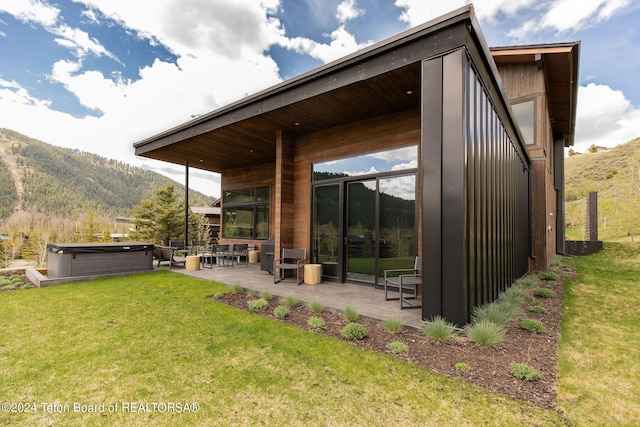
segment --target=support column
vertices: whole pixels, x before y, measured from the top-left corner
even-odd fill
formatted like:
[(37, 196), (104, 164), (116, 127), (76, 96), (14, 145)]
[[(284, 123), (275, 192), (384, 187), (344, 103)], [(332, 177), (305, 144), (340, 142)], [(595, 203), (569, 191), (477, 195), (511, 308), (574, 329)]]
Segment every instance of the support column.
[(275, 238), (274, 257), (279, 258), (283, 247), (289, 248), (293, 248), (294, 224), (294, 153), (293, 140), (280, 130), (276, 135), (276, 157), (274, 203), (274, 230)]
[(189, 188), (189, 164), (187, 161), (185, 164), (185, 194), (184, 198), (185, 204), (185, 246), (189, 246), (188, 240), (189, 236), (188, 237), (189, 231), (189, 194), (188, 196)]

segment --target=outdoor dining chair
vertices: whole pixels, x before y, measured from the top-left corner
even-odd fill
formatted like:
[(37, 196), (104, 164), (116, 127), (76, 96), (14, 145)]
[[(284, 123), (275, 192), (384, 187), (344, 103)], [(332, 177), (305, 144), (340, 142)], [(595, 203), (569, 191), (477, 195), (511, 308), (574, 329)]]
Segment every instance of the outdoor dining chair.
[[(274, 269), (273, 273), (274, 277), (274, 284), (285, 279), (286, 271), (291, 271), (296, 270), (296, 276), (297, 284), (300, 285), (304, 279), (304, 267), (306, 260), (306, 249), (290, 249), (282, 248), (282, 257), (274, 260)], [(300, 274), (302, 269), (302, 275)]]
[[(421, 308), (421, 301), (419, 297), (422, 289), (422, 257), (415, 257), (414, 269), (399, 269), (385, 270), (384, 275), (385, 300), (400, 300), (400, 309), (409, 308)], [(398, 297), (389, 297), (389, 288), (393, 288), (398, 290)]]

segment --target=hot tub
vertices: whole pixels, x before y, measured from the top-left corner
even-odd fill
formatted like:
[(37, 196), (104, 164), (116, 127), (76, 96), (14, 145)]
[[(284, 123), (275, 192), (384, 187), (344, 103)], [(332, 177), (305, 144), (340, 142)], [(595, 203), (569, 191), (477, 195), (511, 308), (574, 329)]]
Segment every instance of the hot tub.
[(153, 244), (136, 242), (121, 242), (117, 243), (85, 243), (47, 244), (47, 277), (54, 278), (101, 275), (144, 271), (153, 269), (152, 263), (153, 259)]

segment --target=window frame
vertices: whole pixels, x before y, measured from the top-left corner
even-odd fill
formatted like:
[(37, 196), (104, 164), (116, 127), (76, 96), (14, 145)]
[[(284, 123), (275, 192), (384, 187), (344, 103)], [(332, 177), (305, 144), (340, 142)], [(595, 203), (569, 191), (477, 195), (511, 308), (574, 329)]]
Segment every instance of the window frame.
[[(244, 240), (267, 240), (269, 236), (269, 219), (270, 199), (271, 195), (270, 190), (270, 186), (258, 186), (251, 187), (228, 189), (222, 191), (222, 207), (221, 218), (222, 222), (221, 233), (222, 238)], [(227, 212), (232, 210), (237, 211), (239, 210), (251, 212), (250, 236), (236, 235), (227, 235)], [(266, 234), (259, 236), (258, 230), (259, 220), (262, 216), (259, 214), (263, 214), (266, 207), (266, 216), (267, 230)], [(225, 201), (229, 195), (226, 193), (234, 193), (243, 194), (250, 200), (226, 202)]]

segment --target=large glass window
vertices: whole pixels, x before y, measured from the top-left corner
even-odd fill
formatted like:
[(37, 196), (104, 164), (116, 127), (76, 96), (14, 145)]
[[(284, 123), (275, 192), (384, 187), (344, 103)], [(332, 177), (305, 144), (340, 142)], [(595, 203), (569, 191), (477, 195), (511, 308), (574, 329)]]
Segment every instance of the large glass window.
[(534, 99), (512, 104), (512, 109), (516, 117), (516, 120), (526, 144), (531, 145), (535, 144), (535, 108), (536, 106), (535, 99)]
[(417, 169), (418, 148), (416, 144), (410, 146), (382, 151), (319, 163), (313, 164), (313, 180), (316, 181), (348, 177), (411, 169)]
[(252, 239), (267, 239), (269, 236), (269, 187), (258, 187), (245, 189), (225, 190), (222, 197), (223, 215), (223, 224), (222, 237), (227, 238)]

